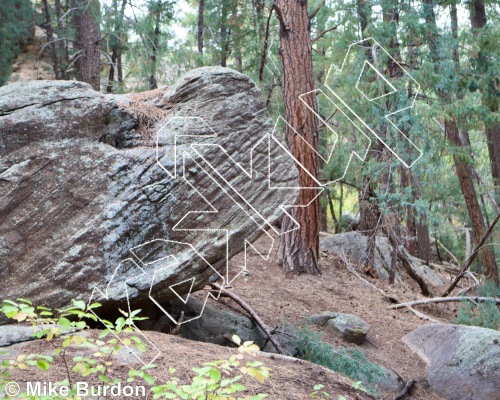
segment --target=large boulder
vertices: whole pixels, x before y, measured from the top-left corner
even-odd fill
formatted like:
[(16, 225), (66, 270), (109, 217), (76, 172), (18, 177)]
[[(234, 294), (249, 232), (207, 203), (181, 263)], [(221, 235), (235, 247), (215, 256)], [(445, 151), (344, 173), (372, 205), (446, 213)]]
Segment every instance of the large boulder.
[(241, 271), (226, 271), (227, 260), (260, 235), (283, 215), (281, 205), (293, 203), (297, 192), (280, 188), (296, 186), (297, 171), (292, 160), (278, 146), (270, 144), (273, 127), (259, 90), (248, 77), (228, 68), (207, 67), (188, 72), (174, 86), (137, 96), (116, 97), (95, 92), (86, 84), (78, 82), (38, 81), (16, 83), (0, 88), (0, 274), (3, 299), (23, 297), (48, 306), (63, 306), (72, 298), (89, 299), (93, 288), (98, 287), (103, 291), (92, 297), (114, 308), (129, 298), (139, 303), (167, 301), (201, 288), (211, 279), (223, 277), (229, 281)]
[(447, 324), (427, 324), (418, 328), (403, 338), (406, 344), (413, 350), (428, 364), (427, 375), (427, 380), (432, 390), (447, 399), (454, 400), (472, 399), (477, 400), (491, 400), (500, 398), (500, 332), (484, 328)]
[[(353, 263), (362, 266), (366, 260), (367, 237), (361, 233), (355, 231), (336, 234), (321, 234), (320, 241), (320, 247), (323, 251), (345, 257)], [(400, 247), (398, 256), (408, 274), (421, 281), (428, 286), (435, 287), (439, 287), (447, 283), (446, 281), (429, 267), (416, 258), (409, 255), (405, 248)], [(393, 247), (391, 245), (388, 238), (384, 236), (377, 236), (373, 263), (373, 267), (380, 279), (388, 279), (391, 265), (391, 255)]]

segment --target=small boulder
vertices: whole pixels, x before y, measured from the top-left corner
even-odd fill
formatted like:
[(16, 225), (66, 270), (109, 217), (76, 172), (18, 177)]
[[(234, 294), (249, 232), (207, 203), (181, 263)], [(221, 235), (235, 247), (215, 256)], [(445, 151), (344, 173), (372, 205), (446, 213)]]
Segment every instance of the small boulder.
[(330, 312), (327, 311), (315, 316), (309, 318), (309, 321), (314, 324), (332, 329), (335, 333), (339, 334), (341, 338), (350, 343), (361, 344), (365, 341), (367, 335), (371, 328), (367, 322), (355, 315)]
[(449, 400), (461, 400), (465, 399), (484, 400), (500, 399), (500, 332), (490, 329), (460, 325), (446, 324), (427, 324), (418, 328), (403, 338), (404, 342), (413, 350), (428, 364), (427, 372), (427, 380), (431, 389), (441, 396)]

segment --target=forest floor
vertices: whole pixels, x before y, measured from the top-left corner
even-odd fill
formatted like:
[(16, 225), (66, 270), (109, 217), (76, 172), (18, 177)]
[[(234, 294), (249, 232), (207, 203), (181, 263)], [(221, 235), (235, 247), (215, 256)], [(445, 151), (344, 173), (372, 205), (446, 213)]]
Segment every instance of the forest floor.
[[(417, 382), (409, 399), (418, 400), (440, 400), (440, 397), (430, 392), (425, 381), (426, 364), (403, 343), (402, 338), (418, 327), (431, 321), (422, 319), (406, 309), (387, 309), (391, 304), (382, 294), (351, 272), (343, 261), (336, 257), (322, 252), (320, 262), (322, 276), (300, 275), (287, 275), (275, 264), (273, 258), (266, 261), (257, 255), (248, 255), (247, 263), (250, 274), (235, 281), (233, 291), (250, 305), (268, 325), (275, 327), (286, 321), (293, 324), (300, 324), (306, 317), (326, 311), (355, 314), (362, 318), (372, 326), (364, 344), (360, 346), (350, 345), (361, 348), (371, 361), (393, 369), (407, 382), (415, 378)], [(365, 276), (358, 270), (361, 276), (389, 296), (401, 302), (424, 298), (417, 284), (409, 278), (390, 286), (387, 282)], [(417, 309), (439, 322), (451, 323), (457, 315), (457, 303), (441, 303), (421, 306)], [(341, 348), (347, 344), (332, 333), (324, 332), (323, 340)], [(219, 307), (227, 307), (237, 312), (244, 312), (231, 299), (223, 298), (217, 302)], [(240, 253), (230, 260), (230, 267), (238, 268), (244, 265), (244, 254)], [(268, 238), (262, 237), (254, 244), (257, 248), (268, 245)], [(442, 293), (444, 288), (434, 289), (435, 294)], [(395, 396), (387, 395), (381, 399), (391, 399)]]
[[(358, 346), (345, 343), (332, 333), (324, 332), (323, 340), (340, 348), (348, 346), (361, 348), (370, 360), (392, 369), (400, 375), (406, 382), (415, 378), (417, 382), (407, 400), (444, 400), (428, 390), (425, 381), (426, 364), (403, 343), (402, 338), (416, 328), (430, 321), (421, 319), (406, 309), (388, 309), (390, 303), (381, 293), (352, 273), (339, 258), (323, 253), (320, 262), (322, 276), (298, 275), (287, 275), (271, 260), (265, 261), (258, 255), (248, 255), (248, 267), (250, 274), (235, 280), (232, 290), (255, 310), (268, 325), (278, 328), (284, 321), (299, 325), (305, 317), (328, 311), (356, 314), (372, 326), (364, 345)], [(315, 384), (323, 384), (334, 400), (342, 396), (352, 400), (374, 399), (372, 397), (352, 388), (352, 380), (309, 362), (298, 362), (258, 355), (258, 359), (271, 369), (271, 378), (262, 384), (251, 379), (245, 379), (244, 383), (253, 394), (261, 392), (269, 394), (268, 400), (301, 400), (309, 398)], [(206, 362), (224, 359), (235, 353), (235, 349), (199, 342), (195, 343), (180, 337), (157, 332), (145, 332), (146, 336), (157, 346), (162, 353), (155, 363), (162, 366), (175, 366), (177, 375), (185, 384), (187, 377), (193, 376), (192, 368)], [(391, 286), (386, 282), (362, 276), (389, 296), (401, 302), (422, 298), (418, 285), (409, 279)], [(421, 306), (418, 310), (439, 321), (450, 322), (456, 317), (457, 306), (454, 302)], [(55, 348), (45, 340), (22, 343), (11, 350), (11, 357), (24, 353), (53, 354)], [(125, 382), (129, 368), (140, 368), (141, 364), (130, 354), (120, 353), (110, 376), (120, 378)], [(31, 369), (15, 372), (10, 379), (18, 382), (37, 381), (48, 381), (46, 373)], [(240, 307), (229, 298), (222, 298), (217, 302), (210, 300), (214, 306), (245, 314)], [(50, 381), (63, 380), (66, 375), (64, 363), (58, 362), (50, 368)], [(230, 267), (239, 268), (244, 265), (244, 254), (240, 253), (230, 260)], [(163, 383), (169, 375), (165, 368), (150, 370)], [(254, 244), (256, 248), (268, 246), (267, 238), (263, 237)], [(385, 394), (378, 398), (384, 400), (392, 400), (395, 394)], [(77, 354), (81, 355), (81, 349), (70, 349), (68, 355)]]

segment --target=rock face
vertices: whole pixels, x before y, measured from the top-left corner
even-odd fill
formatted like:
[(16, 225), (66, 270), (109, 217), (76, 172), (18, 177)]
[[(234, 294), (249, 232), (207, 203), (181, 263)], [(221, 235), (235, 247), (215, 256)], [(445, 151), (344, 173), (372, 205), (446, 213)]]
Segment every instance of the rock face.
[[(358, 232), (347, 232), (339, 234), (322, 234), (320, 238), (320, 248), (324, 251), (341, 255), (344, 255), (354, 263), (360, 265), (364, 264), (366, 257), (367, 237)], [(411, 273), (423, 280), (426, 285), (435, 286), (442, 286), (447, 282), (430, 268), (409, 255), (402, 246), (400, 251), (404, 252), (404, 260), (402, 260), (406, 269)], [(391, 262), (391, 254), (392, 248), (387, 237), (381, 236), (377, 236), (373, 267), (381, 279), (388, 279)]]
[(347, 342), (358, 344), (362, 344), (365, 340), (371, 328), (368, 323), (356, 315), (331, 312), (327, 311), (315, 316), (309, 318), (310, 322), (328, 329), (331, 329), (339, 335)]
[(27, 298), (39, 305), (63, 306), (73, 297), (88, 300), (94, 287), (99, 287), (106, 295), (93, 296), (113, 308), (128, 297), (138, 303), (150, 302), (149, 293), (158, 302), (169, 300), (203, 287), (209, 279), (221, 275), (230, 280), (240, 271), (225, 271), (226, 259), (243, 250), (246, 241), (252, 241), (272, 223), (282, 216), (280, 205), (293, 203), (297, 191), (273, 189), (272, 186), (294, 186), (297, 173), (292, 160), (267, 140), (274, 126), (268, 115), (259, 90), (248, 77), (227, 68), (207, 67), (191, 71), (170, 88), (150, 93), (138, 98), (115, 97), (94, 92), (87, 84), (76, 82), (38, 81), (16, 83), (0, 88), (0, 278), (2, 282), (2, 298)]
[(427, 380), (432, 390), (449, 400), (461, 400), (465, 399), (484, 400), (500, 399), (500, 332), (484, 328), (445, 324), (428, 324), (418, 328), (403, 338), (405, 343), (419, 355), (428, 365)]
[[(238, 335), (243, 341), (250, 340), (257, 344), (261, 349), (265, 346), (267, 337), (257, 324), (248, 317), (215, 307), (208, 304), (205, 305), (199, 301), (192, 301), (187, 308), (179, 301), (175, 301), (179, 311), (183, 310), (187, 319), (202, 314), (202, 316), (191, 322), (181, 325), (179, 332), (180, 336), (192, 340), (217, 344), (223, 346), (227, 346), (232, 343), (228, 340), (234, 335)], [(203, 314), (200, 310), (204, 307)]]

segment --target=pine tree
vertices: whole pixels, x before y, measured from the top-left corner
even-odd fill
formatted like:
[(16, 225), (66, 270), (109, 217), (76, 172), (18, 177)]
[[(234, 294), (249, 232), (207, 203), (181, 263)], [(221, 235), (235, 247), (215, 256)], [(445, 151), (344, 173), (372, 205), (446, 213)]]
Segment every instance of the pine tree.
[(11, 71), (12, 65), (20, 49), (21, 45), (25, 44), (30, 36), (30, 32), (33, 27), (33, 12), (30, 0), (2, 0), (0, 11), (0, 60), (3, 60), (0, 64), (0, 85), (4, 85), (8, 81)]

